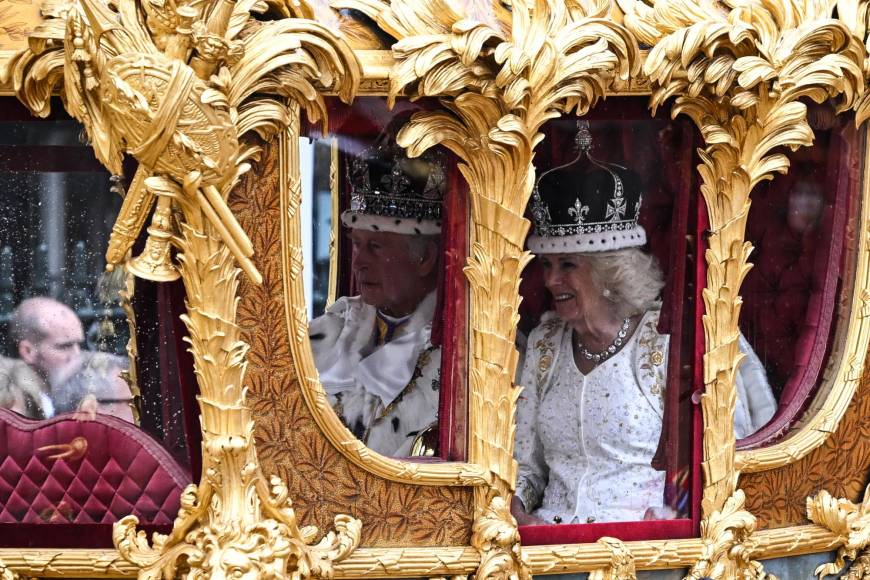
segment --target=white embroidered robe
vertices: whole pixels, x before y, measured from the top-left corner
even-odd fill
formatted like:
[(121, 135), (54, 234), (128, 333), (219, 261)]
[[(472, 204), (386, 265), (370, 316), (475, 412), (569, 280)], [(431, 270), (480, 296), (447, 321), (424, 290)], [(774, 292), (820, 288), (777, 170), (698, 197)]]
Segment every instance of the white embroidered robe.
[(386, 456), (408, 456), (416, 436), (436, 422), (439, 403), (441, 351), (430, 343), (432, 323), (436, 299), (432, 292), (423, 300), (407, 322), (398, 328), (391, 342), (376, 346), (376, 308), (365, 303), (358, 297), (341, 297), (321, 316), (309, 324), (309, 335), (321, 382), (333, 405), (344, 423), (373, 450)]
[[(649, 311), (642, 318), (638, 328), (618, 353), (585, 375), (578, 370), (573, 358), (572, 333), (552, 312), (545, 314), (541, 323), (530, 335), (521, 382), (524, 390), (518, 403), (516, 457), (519, 463), (517, 495), (534, 515), (549, 522), (557, 518), (566, 523), (606, 522), (641, 520), (648, 508), (663, 506), (665, 474), (652, 468), (651, 463), (661, 435), (667, 367), (668, 336), (657, 333), (659, 311)], [(747, 356), (741, 367), (737, 381), (738, 399), (734, 422), (738, 437), (746, 436), (760, 427), (772, 417), (776, 404), (759, 360), (741, 336), (741, 348)]]

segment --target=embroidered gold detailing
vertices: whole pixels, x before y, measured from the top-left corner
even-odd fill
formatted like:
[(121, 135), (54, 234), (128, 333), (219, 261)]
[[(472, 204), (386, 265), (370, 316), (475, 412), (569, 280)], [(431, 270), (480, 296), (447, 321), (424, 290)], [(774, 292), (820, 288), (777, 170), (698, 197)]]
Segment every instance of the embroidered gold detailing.
[(174, 243), (187, 296), (186, 324), (200, 390), (203, 460), (201, 484), (185, 489), (171, 535), (155, 534), (151, 547), (131, 515), (114, 525), (113, 540), (120, 554), (138, 567), (140, 580), (170, 576), (258, 578), (332, 576), (332, 563), (348, 556), (360, 540), (361, 522), (342, 514), (335, 519), (336, 530), (314, 545), (317, 529), (299, 527), (284, 483), (261, 473), (253, 442), (253, 420), (242, 389), (248, 345), (241, 341), (236, 318), (239, 265), (255, 284), (260, 282), (250, 241), (226, 205), (226, 198), (261, 150), (251, 135), (267, 138), (283, 131), (301, 104), (313, 120), (325, 119), (326, 106), (319, 90), (334, 89), (347, 101), (358, 83), (359, 67), (349, 47), (317, 22), (294, 19), (263, 21), (252, 18), (251, 10), (265, 10), (267, 3), (227, 0), (160, 2), (153, 0), (81, 0), (75, 3), (45, 2), (46, 22), (32, 34), (30, 48), (11, 59), (11, 71), (18, 97), (36, 114), (47, 115), (51, 91), (62, 79), (66, 109), (84, 124), (98, 159), (115, 174), (120, 173), (123, 152), (140, 161), (111, 237), (107, 259), (111, 265), (125, 258), (153, 204), (158, 204), (148, 254), (137, 265), (157, 264), (152, 273), (165, 271), (169, 254), (166, 243)]
[[(810, 520), (836, 534), (839, 546), (835, 562), (819, 566), (815, 572), (822, 580), (827, 576), (840, 573), (845, 566), (847, 558), (854, 561), (853, 567), (858, 565), (858, 553), (866, 550), (870, 544), (870, 485), (865, 490), (862, 504), (856, 504), (846, 499), (833, 497), (830, 493), (824, 490), (815, 496), (807, 498), (807, 515)], [(867, 554), (863, 553), (859, 568), (867, 570), (868, 560)]]
[(631, 552), (622, 541), (615, 538), (605, 536), (599, 539), (597, 543), (603, 546), (609, 550), (611, 554), (611, 561), (609, 567), (593, 570), (589, 575), (589, 580), (636, 580), (636, 572), (634, 558)]
[(639, 350), (638, 363), (638, 373), (640, 378), (644, 380), (642, 385), (649, 385), (649, 392), (657, 398), (659, 413), (664, 410), (664, 395), (666, 388), (666, 377), (667, 369), (663, 367), (665, 361), (666, 337), (658, 332), (658, 324), (659, 316), (657, 312), (654, 316), (649, 316), (641, 327), (637, 329), (638, 337), (637, 341)]
[[(555, 317), (544, 323), (544, 334), (534, 345), (535, 350), (539, 353), (538, 358), (538, 366), (536, 376), (537, 385), (525, 385), (526, 388), (539, 388), (543, 385), (549, 384), (548, 378), (556, 355), (556, 350), (557, 346), (553, 339), (555, 335), (561, 331), (567, 331), (563, 322)], [(543, 398), (543, 393), (539, 393), (539, 397)]]
[(638, 334), (638, 345), (640, 350), (639, 361), (639, 371), (642, 378), (656, 380), (656, 387), (663, 391), (664, 386), (658, 384), (658, 380), (661, 369), (658, 368), (664, 363), (665, 357), (664, 353), (665, 347), (665, 336), (659, 334), (657, 327), (659, 317), (656, 315), (647, 318), (642, 327), (637, 330)]

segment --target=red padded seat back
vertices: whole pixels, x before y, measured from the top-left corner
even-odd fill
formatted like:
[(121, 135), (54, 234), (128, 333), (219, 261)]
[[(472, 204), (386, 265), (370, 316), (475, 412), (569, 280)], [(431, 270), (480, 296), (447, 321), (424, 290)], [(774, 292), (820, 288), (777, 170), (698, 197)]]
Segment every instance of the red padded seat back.
[[(74, 420), (71, 415), (61, 415), (49, 420), (37, 421), (26, 419), (8, 410), (0, 409), (0, 523), (112, 523), (127, 515), (136, 515), (143, 524), (170, 524), (178, 513), (180, 493), (192, 480), (162, 446), (136, 426), (110, 416), (97, 416), (95, 420), (81, 422)], [(56, 457), (66, 452), (66, 457)]]

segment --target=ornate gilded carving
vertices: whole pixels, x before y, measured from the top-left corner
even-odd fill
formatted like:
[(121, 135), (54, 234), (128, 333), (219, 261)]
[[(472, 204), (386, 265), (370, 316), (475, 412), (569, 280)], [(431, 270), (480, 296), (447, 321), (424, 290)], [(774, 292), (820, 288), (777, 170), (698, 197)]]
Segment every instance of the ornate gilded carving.
[(846, 573), (842, 577), (843, 580), (864, 580), (870, 576), (870, 552), (866, 549), (860, 553), (860, 554), (853, 562)]
[(597, 543), (605, 547), (611, 554), (611, 562), (607, 567), (595, 569), (589, 575), (589, 580), (636, 580), (636, 570), (633, 555), (623, 542), (615, 538), (609, 537), (601, 537)]
[(691, 573), (696, 577), (735, 573), (762, 574), (760, 565), (747, 560), (744, 543), (755, 527), (754, 517), (743, 509), (744, 495), (735, 489), (739, 473), (736, 468), (733, 425), (735, 398), (734, 376), (742, 358), (738, 345), (738, 321), (742, 299), (738, 291), (750, 267), (751, 244), (744, 239), (751, 192), (756, 183), (787, 171), (789, 162), (779, 148), (811, 145), (813, 134), (806, 120), (806, 105), (798, 99), (807, 98), (819, 102), (842, 96), (841, 109), (851, 107), (863, 92), (863, 47), (844, 24), (831, 18), (833, 6), (807, 0), (789, 4), (789, 10), (769, 0), (755, 0), (734, 4), (660, 0), (652, 6), (633, 0), (621, 0), (627, 25), (641, 41), (653, 45), (643, 71), (651, 79), (653, 110), (675, 95), (672, 115), (687, 114), (700, 129), (706, 143), (699, 168), (709, 219), (707, 288), (703, 291), (706, 352), (704, 359), (705, 392), (701, 402), (705, 419), (703, 472), (705, 477), (702, 534), (706, 552)]
[(471, 543), (481, 555), (481, 561), (475, 576), (481, 578), (530, 580), (529, 564), (521, 550), (519, 534), (516, 522), (510, 512), (509, 505), (503, 496), (492, 492), (488, 507), (478, 514), (474, 522)]
[(15, 572), (6, 566), (4, 562), (0, 559), (0, 580), (19, 580), (21, 577)]
[(834, 497), (824, 490), (806, 499), (807, 513), (810, 520), (828, 529), (835, 534), (839, 545), (835, 562), (819, 566), (815, 572), (821, 580), (827, 576), (839, 574), (845, 567), (847, 558), (854, 561), (857, 566), (866, 570), (867, 558), (865, 553), (862, 561), (858, 563), (859, 553), (863, 553), (870, 545), (870, 487), (867, 487), (861, 504), (856, 504), (846, 499)]
[(702, 550), (699, 558), (688, 574), (687, 579), (696, 580), (711, 578), (715, 580), (736, 578), (747, 579), (766, 579), (775, 580), (775, 577), (765, 574), (762, 564), (753, 560), (748, 540), (755, 530), (755, 518), (743, 508), (745, 499), (742, 491), (737, 490), (733, 496), (727, 499), (722, 509), (715, 511), (704, 519), (701, 524)]
[(158, 578), (167, 570), (174, 570), (179, 566), (190, 567), (192, 576), (230, 575), (234, 570), (248, 577), (283, 577), (286, 570), (303, 576), (331, 574), (331, 561), (345, 557), (359, 543), (361, 522), (347, 516), (336, 516), (335, 523), (338, 534), (329, 534), (316, 546), (308, 546), (317, 536), (316, 528), (299, 528), (285, 485), (275, 476), (267, 484), (260, 470), (253, 442), (253, 422), (242, 387), (248, 346), (239, 339), (239, 328), (236, 322), (238, 271), (233, 265), (233, 256), (210, 226), (193, 194), (200, 184), (189, 180), (181, 187), (167, 178), (149, 177), (145, 183), (153, 195), (169, 197), (178, 203), (185, 218), (176, 240), (182, 277), (187, 293), (188, 314), (182, 318), (190, 334), (188, 339), (201, 389), (200, 404), (203, 433), (203, 476), (199, 487), (190, 485), (181, 496), (181, 509), (170, 535), (155, 534), (150, 548), (143, 532), (136, 533), (137, 518), (129, 515), (116, 524), (112, 538), (121, 555), (141, 568), (140, 579)]
[(348, 516), (335, 517), (336, 533), (328, 533), (316, 546), (317, 528), (299, 527), (283, 481), (262, 475), (253, 442), (253, 421), (243, 390), (247, 348), (236, 322), (239, 265), (255, 284), (262, 280), (251, 259), (253, 247), (225, 200), (261, 148), (249, 135), (270, 136), (282, 130), (301, 104), (314, 121), (325, 116), (325, 104), (317, 88), (334, 87), (347, 100), (358, 82), (359, 68), (349, 48), (318, 23), (294, 19), (264, 22), (250, 18), (256, 2), (229, 0), (181, 2), (83, 0), (74, 4), (47, 2), (43, 10), (51, 18), (32, 35), (30, 49), (13, 58), (11, 70), (18, 95), (35, 113), (46, 114), (52, 87), (62, 79), (66, 109), (84, 124), (100, 162), (119, 174), (124, 151), (140, 162), (109, 244), (108, 263), (118, 263), (127, 253), (153, 203), (158, 202), (146, 256), (133, 266), (137, 272), (163, 276), (169, 261), (169, 243), (177, 246), (179, 267), (187, 293), (188, 314), (183, 316), (201, 392), (199, 399), (203, 434), (203, 474), (199, 486), (189, 486), (182, 495), (181, 508), (170, 535), (155, 534), (150, 547), (143, 532), (136, 533), (137, 517), (128, 515), (115, 525), (113, 540), (121, 555), (138, 566), (143, 580), (182, 573), (189, 577), (330, 577), (333, 563), (346, 557), (360, 541), (361, 522)]
[(176, 280), (180, 277), (180, 272), (171, 260), (172, 240), (174, 230), (172, 223), (172, 200), (168, 197), (161, 197), (155, 207), (144, 250), (138, 257), (132, 258), (126, 263), (126, 270), (138, 277), (159, 282), (168, 282)]
[[(384, 548), (359, 548), (334, 566), (335, 576), (360, 578), (460, 576), (473, 574), (481, 560), (478, 551), (471, 547), (442, 547), (435, 548), (427, 547)], [(0, 559), (21, 574), (34, 577), (57, 576), (100, 578), (135, 577), (138, 570), (113, 550), (0, 549)], [(575, 573), (591, 572), (611, 565), (612, 551), (601, 543), (588, 544), (525, 546), (523, 552), (534, 574)], [(839, 542), (836, 535), (818, 524), (756, 531), (752, 536), (753, 554), (773, 558), (836, 550)], [(702, 543), (698, 538), (692, 539), (625, 542), (626, 549), (633, 555), (636, 569), (684, 568), (693, 565), (701, 555)]]
[(42, 9), (47, 21), (31, 34), (30, 48), (11, 60), (9, 67), (17, 95), (35, 114), (48, 114), (48, 96), (62, 79), (66, 109), (84, 124), (99, 160), (114, 173), (120, 174), (122, 152), (132, 154), (140, 164), (115, 225), (106, 256), (109, 264), (122, 262), (155, 201), (142, 183), (153, 172), (169, 174), (179, 183), (190, 171), (200, 171), (200, 189), (194, 194), (205, 215), (244, 271), (256, 281), (260, 278), (250, 259), (252, 251), (249, 239), (226, 206), (225, 198), (258, 150), (239, 141), (248, 133), (271, 134), (286, 124), (286, 98), (301, 102), (313, 121), (325, 116), (325, 104), (315, 85), (334, 89), (346, 100), (358, 83), (359, 67), (349, 47), (316, 22), (288, 19), (263, 23), (250, 18), (251, 10), (266, 5), (234, 0), (171, 3), (118, 1), (116, 12), (101, 0), (88, 0), (73, 8), (60, 1), (47, 1)]
[(413, 157), (438, 144), (447, 147), (461, 159), (460, 169), (470, 188), (472, 226), (471, 251), (466, 272), (470, 285), (470, 363), (469, 463), (482, 466), (493, 474), (492, 490), (481, 488), (475, 491), (477, 516), (472, 542), (481, 552), (480, 578), (526, 575), (526, 567), (516, 545), (516, 525), (506, 505), (516, 477), (516, 464), (513, 458), (514, 408), (520, 389), (512, 385), (518, 357), (514, 342), (518, 317), (520, 273), (530, 258), (523, 246), (529, 223), (523, 216), (534, 182), (533, 151), (544, 136), (539, 132), (544, 122), (565, 113), (585, 114), (617, 77), (626, 79), (638, 66), (636, 41), (621, 26), (605, 18), (610, 4), (604, 1), (570, 5), (546, 0), (512, 2), (509, 12), (497, 3), (428, 2), (364, 0), (336, 0), (332, 5), (361, 10), (398, 41), (392, 48), (396, 61), (390, 77), (390, 102), (404, 91), (414, 96), (439, 97), (443, 110), (417, 113), (397, 138)]

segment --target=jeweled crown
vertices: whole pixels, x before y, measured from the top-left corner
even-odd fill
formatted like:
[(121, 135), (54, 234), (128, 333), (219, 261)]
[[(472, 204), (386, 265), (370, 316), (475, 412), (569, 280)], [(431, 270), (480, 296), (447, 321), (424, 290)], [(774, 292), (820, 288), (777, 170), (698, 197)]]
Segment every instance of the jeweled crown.
[(441, 220), (443, 199), (446, 185), (446, 173), (443, 158), (437, 151), (429, 151), (417, 158), (408, 158), (401, 147), (394, 143), (384, 143), (365, 150), (351, 162), (347, 172), (351, 188), (351, 198), (350, 211), (357, 214), (415, 220)]
[(534, 187), (530, 207), (534, 230), (530, 245), (534, 245), (538, 251), (601, 251), (641, 245), (646, 242), (645, 234), (638, 223), (642, 201), (642, 182), (637, 174), (622, 166), (597, 160), (592, 154), (593, 140), (588, 121), (580, 121), (575, 136), (576, 156), (568, 162), (543, 172)]

